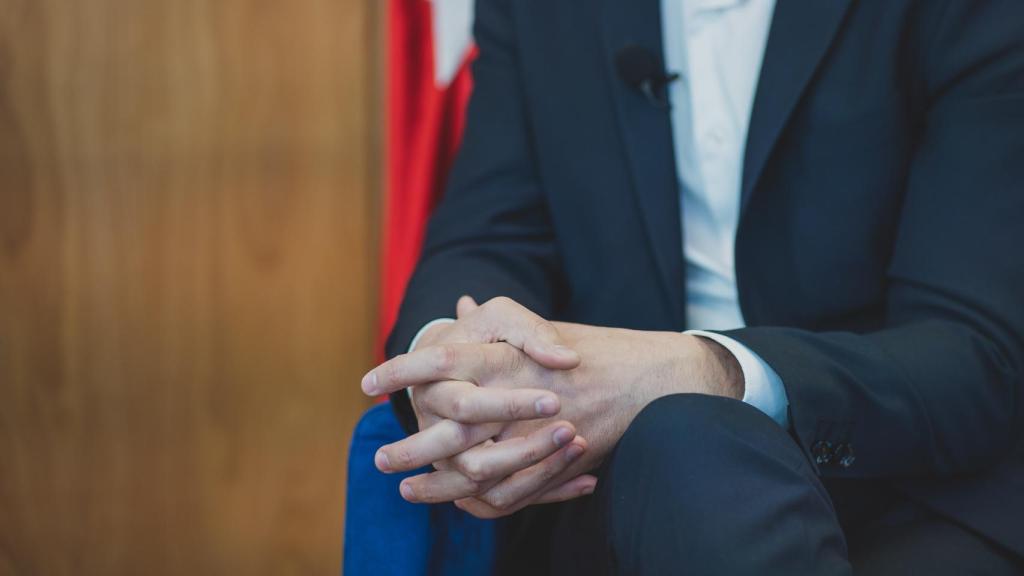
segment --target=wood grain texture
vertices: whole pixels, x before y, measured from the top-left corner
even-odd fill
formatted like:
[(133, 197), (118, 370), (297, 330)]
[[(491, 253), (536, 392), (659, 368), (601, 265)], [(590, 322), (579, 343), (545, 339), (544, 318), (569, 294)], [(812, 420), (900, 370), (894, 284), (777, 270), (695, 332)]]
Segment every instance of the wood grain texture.
[(346, 446), (352, 426), (368, 404), (358, 392), (358, 378), (371, 362), (375, 244), (375, 5), (374, 0), (0, 0), (0, 574), (336, 574), (340, 567)]

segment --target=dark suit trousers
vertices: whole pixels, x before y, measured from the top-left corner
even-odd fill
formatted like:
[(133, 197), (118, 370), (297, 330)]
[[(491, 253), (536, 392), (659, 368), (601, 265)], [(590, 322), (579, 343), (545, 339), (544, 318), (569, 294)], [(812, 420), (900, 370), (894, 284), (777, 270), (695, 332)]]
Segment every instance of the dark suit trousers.
[(657, 400), (640, 413), (598, 473), (599, 481), (595, 495), (564, 504), (529, 508), (500, 524), (498, 574), (780, 574), (795, 575), (1022, 574), (1022, 561), (978, 535), (919, 506), (882, 485), (862, 482), (823, 484), (791, 437), (761, 412), (738, 401), (699, 395), (674, 395)]

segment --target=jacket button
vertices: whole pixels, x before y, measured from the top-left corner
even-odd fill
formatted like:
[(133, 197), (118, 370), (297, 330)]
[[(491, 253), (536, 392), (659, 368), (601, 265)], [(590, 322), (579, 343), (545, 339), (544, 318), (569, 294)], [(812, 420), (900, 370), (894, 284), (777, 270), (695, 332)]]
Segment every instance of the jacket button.
[(838, 460), (838, 464), (843, 468), (848, 468), (855, 462), (856, 458), (852, 445), (848, 443), (843, 443), (838, 446), (835, 452), (835, 456)]
[(817, 465), (827, 465), (831, 463), (835, 455), (833, 447), (831, 443), (827, 441), (821, 440), (814, 444), (811, 449), (811, 453)]

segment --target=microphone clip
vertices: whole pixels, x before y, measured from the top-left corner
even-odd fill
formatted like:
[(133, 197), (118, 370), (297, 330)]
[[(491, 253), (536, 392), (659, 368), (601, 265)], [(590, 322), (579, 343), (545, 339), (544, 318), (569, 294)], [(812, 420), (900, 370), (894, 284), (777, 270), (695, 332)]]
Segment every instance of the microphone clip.
[(630, 45), (616, 52), (616, 67), (620, 77), (626, 84), (640, 92), (651, 104), (660, 109), (669, 109), (670, 105), (667, 90), (667, 86), (680, 78), (680, 74), (666, 72), (659, 58), (649, 50), (639, 45)]
[(644, 96), (651, 104), (660, 109), (670, 109), (671, 105), (668, 95), (667, 88), (670, 84), (680, 78), (679, 73), (663, 73), (658, 77), (645, 80), (637, 87)]

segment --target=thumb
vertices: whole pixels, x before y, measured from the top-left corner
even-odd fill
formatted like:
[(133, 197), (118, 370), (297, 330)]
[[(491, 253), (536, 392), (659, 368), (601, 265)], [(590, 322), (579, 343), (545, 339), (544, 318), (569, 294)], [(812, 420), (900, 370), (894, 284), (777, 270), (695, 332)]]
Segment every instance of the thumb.
[(524, 352), (540, 365), (550, 369), (574, 369), (580, 364), (580, 357), (576, 351), (567, 346), (557, 328), (550, 322), (537, 317), (537, 321), (533, 325), (532, 332), (528, 331), (524, 333), (524, 338), (521, 346)]
[(461, 319), (478, 308), (479, 306), (475, 300), (470, 295), (464, 295), (458, 299), (457, 306), (456, 305), (457, 318)]
[(573, 369), (579, 365), (580, 358), (577, 352), (568, 346), (554, 324), (546, 320), (509, 298), (500, 297), (492, 300), (480, 307), (481, 312), (468, 319), (470, 330), (479, 336), (504, 341), (522, 350), (533, 360), (545, 368), (559, 370)]

